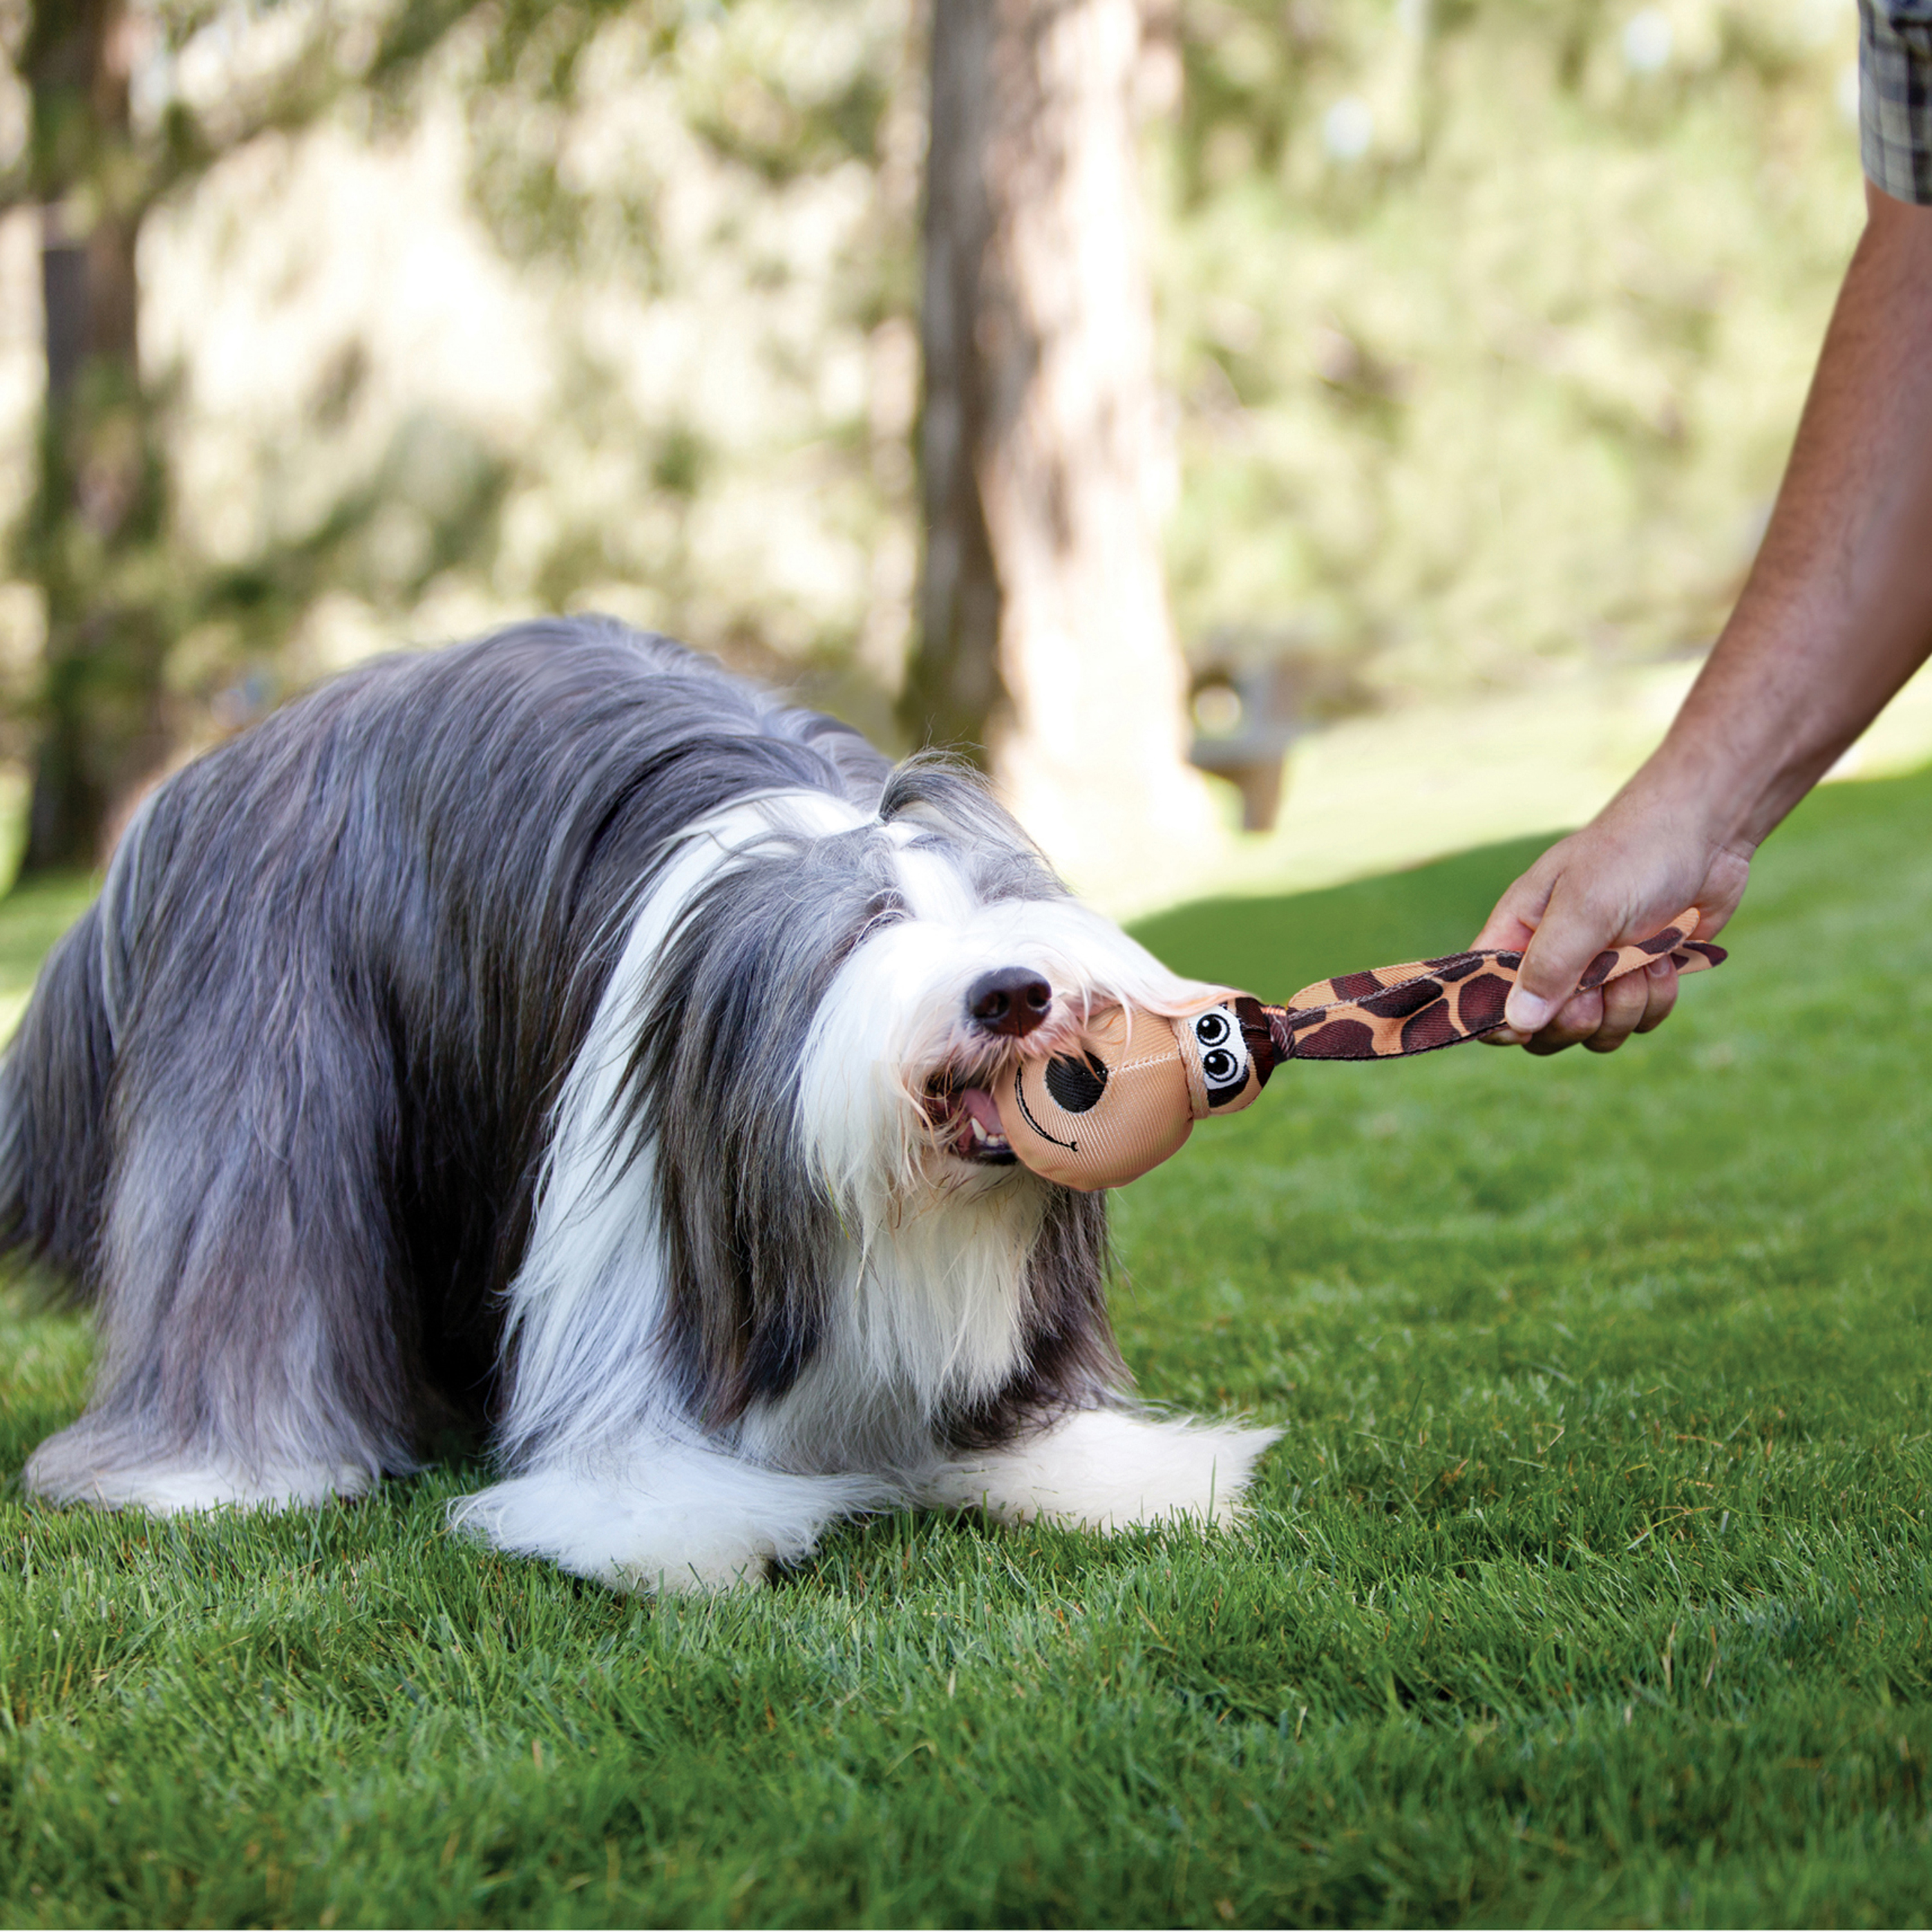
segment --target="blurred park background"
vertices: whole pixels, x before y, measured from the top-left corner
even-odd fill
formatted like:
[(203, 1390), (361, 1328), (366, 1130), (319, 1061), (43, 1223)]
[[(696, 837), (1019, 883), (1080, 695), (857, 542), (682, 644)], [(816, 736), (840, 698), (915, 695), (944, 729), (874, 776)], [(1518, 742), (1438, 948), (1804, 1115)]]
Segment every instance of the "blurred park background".
[[(1832, 297), (1861, 221), (1852, 0), (0, 0), (0, 814), (29, 872), (92, 865), (143, 784), (312, 681), (376, 650), (448, 639), (536, 611), (597, 608), (678, 635), (848, 717), (889, 746), (950, 743), (984, 761), (1072, 878), (1124, 914), (1212, 890), (1313, 884), (1586, 815), (1656, 740), (1738, 589), (1763, 526)], [(1890, 770), (1932, 752), (1932, 688), (1910, 689), (1850, 764)]]

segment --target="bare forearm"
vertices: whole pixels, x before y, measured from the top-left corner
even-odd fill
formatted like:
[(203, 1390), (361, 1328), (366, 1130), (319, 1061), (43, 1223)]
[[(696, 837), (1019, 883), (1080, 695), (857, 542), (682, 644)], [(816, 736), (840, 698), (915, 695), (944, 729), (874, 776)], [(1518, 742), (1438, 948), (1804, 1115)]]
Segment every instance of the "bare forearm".
[(1522, 948), (1524, 959), (1498, 1040), (1547, 1053), (1579, 1042), (1604, 1052), (1666, 1018), (1676, 998), (1676, 976), (1665, 964), (1598, 991), (1576, 991), (1582, 972), (1602, 947), (1646, 937), (1688, 905), (1700, 910), (1700, 938), (1714, 938), (1742, 899), (1754, 850), (1932, 651), (1932, 212), (1868, 191), (1868, 222), (1841, 292), (1773, 518), (1738, 606), (1662, 746), (1590, 825), (1552, 848), (1503, 894), (1477, 944)]
[(1716, 843), (1754, 849), (1814, 783), (1932, 651), (1932, 212), (1868, 190), (1869, 221), (1842, 289), (1774, 516), (1737, 610), (1663, 746), (1629, 788), (1634, 795), (1691, 814)]

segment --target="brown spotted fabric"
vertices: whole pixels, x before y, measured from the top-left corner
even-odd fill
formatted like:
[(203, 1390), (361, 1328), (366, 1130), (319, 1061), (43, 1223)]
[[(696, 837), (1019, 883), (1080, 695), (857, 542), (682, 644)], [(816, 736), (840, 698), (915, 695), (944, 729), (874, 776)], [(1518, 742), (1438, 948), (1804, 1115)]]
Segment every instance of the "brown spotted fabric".
[[(1467, 952), (1342, 975), (1305, 987), (1281, 1007), (1258, 1003), (1267, 1022), (1276, 1058), (1369, 1060), (1432, 1051), (1494, 1030), (1504, 1023), (1504, 1005), (1522, 958), (1517, 951)], [(1598, 954), (1579, 982), (1582, 989), (1594, 988), (1667, 956), (1683, 974), (1714, 968), (1727, 957), (1724, 948), (1692, 939), (1700, 914), (1692, 908), (1652, 939)]]

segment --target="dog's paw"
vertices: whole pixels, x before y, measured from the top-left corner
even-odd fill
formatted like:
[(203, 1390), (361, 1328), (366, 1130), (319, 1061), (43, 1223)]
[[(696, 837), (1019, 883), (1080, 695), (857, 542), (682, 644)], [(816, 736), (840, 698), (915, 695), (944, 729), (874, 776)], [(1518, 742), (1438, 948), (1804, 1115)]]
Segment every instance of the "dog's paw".
[(999, 1520), (1016, 1522), (1040, 1521), (1108, 1531), (1166, 1521), (1227, 1526), (1238, 1514), (1258, 1457), (1282, 1432), (1278, 1429), (1150, 1418), (1111, 1409), (1081, 1412), (1031, 1436), (946, 1466), (928, 1486), (927, 1499), (938, 1508), (980, 1508)]
[(630, 1593), (697, 1595), (764, 1588), (770, 1584), (772, 1556), (769, 1551), (716, 1547), (686, 1553), (680, 1564), (658, 1562), (651, 1556), (618, 1558), (598, 1578), (613, 1588)]
[(123, 1442), (100, 1441), (84, 1422), (45, 1441), (29, 1459), (22, 1476), (27, 1492), (54, 1502), (86, 1503), (104, 1508), (138, 1508), (157, 1515), (188, 1514), (225, 1508), (279, 1510), (315, 1506), (336, 1497), (352, 1498), (368, 1492), (375, 1472), (362, 1466), (252, 1468), (221, 1456), (185, 1457), (170, 1450), (143, 1459)]
[(770, 1541), (657, 1496), (577, 1480), (565, 1473), (546, 1472), (511, 1479), (452, 1504), (452, 1526), (484, 1539), (506, 1552), (544, 1557), (574, 1574), (626, 1592), (697, 1594), (762, 1586), (776, 1550)]
[(804, 1477), (770, 1470), (712, 1450), (677, 1446), (644, 1464), (634, 1478), (552, 1467), (519, 1474), (452, 1505), (452, 1525), (508, 1552), (545, 1557), (570, 1571), (622, 1591), (674, 1593), (710, 1592), (759, 1587), (768, 1580), (770, 1565), (807, 1555), (828, 1520), (874, 1506), (886, 1496), (879, 1482), (850, 1477)]

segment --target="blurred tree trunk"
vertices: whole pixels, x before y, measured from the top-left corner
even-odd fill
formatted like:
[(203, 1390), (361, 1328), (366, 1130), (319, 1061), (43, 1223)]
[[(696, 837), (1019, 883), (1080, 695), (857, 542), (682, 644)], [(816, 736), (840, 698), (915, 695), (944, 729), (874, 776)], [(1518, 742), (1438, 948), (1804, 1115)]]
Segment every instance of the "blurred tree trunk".
[[(138, 32), (158, 67), (208, 28), (214, 13), (200, 5), (159, 6), (124, 0), (18, 0), (25, 17), (16, 62), (31, 97), (32, 128), (24, 159), (0, 171), (0, 206), (28, 200), (41, 211), (46, 386), (35, 494), (18, 536), (16, 566), (43, 590), (48, 628), (34, 716), (26, 872), (98, 864), (131, 802), (165, 764), (171, 745), (164, 670), (170, 639), (220, 592), (168, 538), (167, 472), (158, 399), (143, 381), (138, 352), (138, 239), (148, 212), (263, 134), (305, 128), (350, 88), (381, 92), (394, 112), (438, 46), (478, 9), (479, 0), (280, 9), (299, 28), (270, 64), (245, 63), (209, 122), (177, 93), (138, 127), (130, 111), (130, 80)], [(511, 71), (520, 42), (570, 14), (580, 50), (598, 11), (554, 4), (513, 10), (501, 30)]]
[(920, 468), (926, 541), (917, 652), (908, 676), (903, 716), (916, 734), (976, 752), (1048, 854), (1084, 879), (1115, 878), (1216, 837), (1204, 784), (1183, 757), (1185, 677), (1165, 596), (1160, 530), (1164, 448), (1155, 378), (1151, 295), (1144, 259), (1132, 96), (1140, 26), (1135, 0), (943, 0), (933, 10), (930, 145), (925, 212)]
[(33, 100), (32, 191), (41, 205), (46, 385), (37, 494), (24, 534), (27, 561), (46, 593), (47, 632), (24, 870), (96, 864), (118, 808), (166, 755), (160, 676), (166, 639), (157, 548), (163, 521), (163, 472), (155, 447), (152, 406), (142, 386), (137, 350), (139, 204), (115, 193), (130, 172), (129, 34), (124, 0), (40, 0), (29, 24), (22, 64)]

